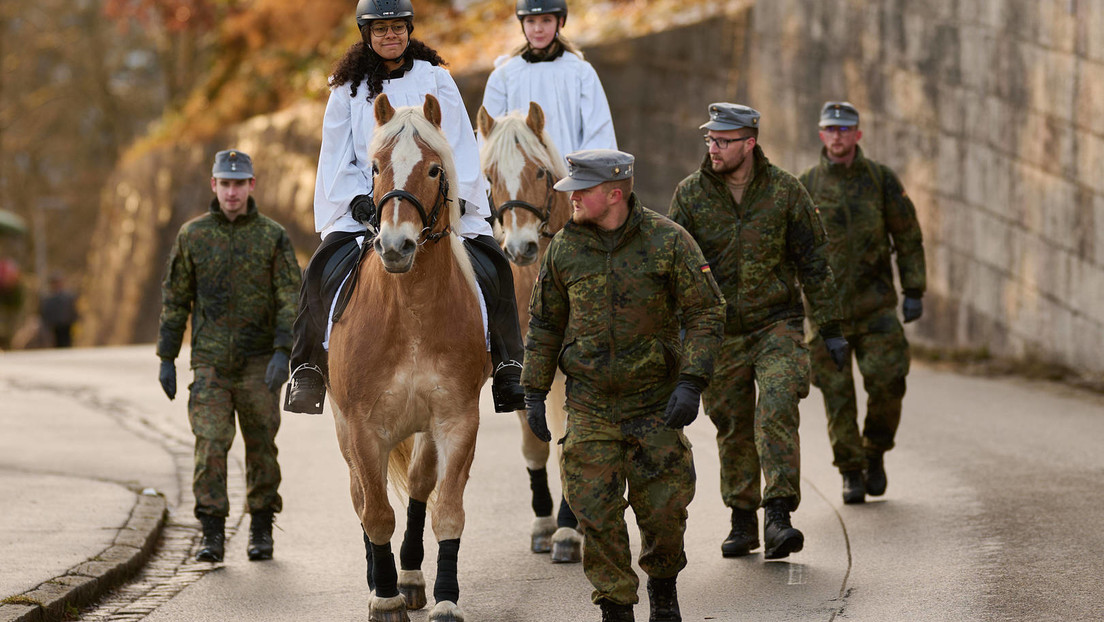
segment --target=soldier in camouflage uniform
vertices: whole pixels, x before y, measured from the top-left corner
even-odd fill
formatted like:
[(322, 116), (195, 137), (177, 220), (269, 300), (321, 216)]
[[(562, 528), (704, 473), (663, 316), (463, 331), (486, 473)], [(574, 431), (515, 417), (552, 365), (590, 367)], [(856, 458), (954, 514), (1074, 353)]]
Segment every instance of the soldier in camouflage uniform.
[(688, 505), (694, 494), (696, 479), (690, 445), (681, 429), (697, 416), (701, 392), (708, 383), (722, 333), (724, 300), (698, 247), (683, 228), (641, 205), (632, 191), (633, 157), (621, 151), (598, 149), (568, 154), (569, 176), (556, 183), (556, 190), (572, 192), (573, 220), (549, 243), (532, 296), (523, 375), (530, 428), (540, 439), (552, 440), (545, 421), (544, 401), (558, 364), (567, 376), (567, 422), (561, 464), (565, 495), (584, 532), (584, 571), (594, 587), (592, 598), (601, 608), (603, 621), (633, 621), (632, 607), (637, 601), (638, 579), (632, 567), (624, 509), (631, 504), (643, 537), (639, 565), (647, 573), (652, 621), (680, 620), (675, 581), (686, 562), (683, 541)]
[[(704, 395), (705, 410), (717, 428), (723, 502), (732, 509), (732, 531), (721, 546), (724, 557), (746, 555), (759, 546), (756, 512), (761, 503), (764, 508), (764, 557), (781, 558), (803, 549), (804, 535), (791, 525), (790, 514), (800, 502), (799, 401), (809, 393), (809, 354), (803, 335), (804, 314), (800, 284), (811, 302), (814, 315), (824, 330), (828, 352), (842, 366), (848, 346), (842, 335), (836, 289), (827, 259), (826, 236), (812, 202), (796, 178), (769, 162), (757, 142), (760, 113), (746, 106), (720, 102), (709, 106), (710, 121), (702, 125), (709, 151), (699, 169), (678, 184), (668, 215), (688, 230), (698, 242), (727, 301), (725, 335), (710, 389)], [(766, 485), (761, 493), (761, 472)]]
[(195, 559), (202, 561), (222, 561), (224, 550), (224, 522), (230, 511), (227, 493), (227, 455), (235, 434), (235, 411), (246, 447), (247, 504), (252, 517), (248, 553), (250, 560), (271, 559), (273, 547), (271, 533), (273, 514), (282, 510), (282, 500), (277, 491), (281, 479), (275, 439), (280, 423), (277, 392), (289, 375), (289, 356), (301, 274), (291, 243), (282, 225), (259, 213), (251, 193), (255, 186), (251, 159), (242, 151), (230, 150), (217, 153), (210, 182), (215, 195), (206, 214), (183, 224), (171, 250), (162, 287), (163, 300), (157, 353), (161, 360), (160, 382), (170, 400), (176, 395), (175, 359), (179, 353), (189, 314), (192, 318), (191, 364), (194, 374), (188, 405), (189, 419), (196, 439), (194, 480), (195, 514), (203, 526), (203, 541)]
[(858, 111), (849, 102), (827, 102), (822, 106), (819, 137), (824, 144), (819, 163), (800, 177), (819, 209), (829, 235), (829, 259), (841, 294), (844, 335), (853, 348), (868, 396), (866, 418), (860, 435), (855, 387), (850, 362), (840, 372), (821, 353), (812, 357), (813, 382), (823, 392), (835, 465), (843, 478), (844, 503), (863, 503), (866, 494), (883, 495), (887, 485), (882, 454), (892, 448), (899, 423), (909, 364), (908, 344), (895, 311), (897, 300), (894, 285), (892, 254), (896, 252), (898, 273), (904, 296), (902, 310), (905, 322), (915, 321), (922, 315), (922, 298), (926, 284), (922, 237), (914, 207), (897, 177), (888, 167), (866, 158), (857, 143), (861, 137)]

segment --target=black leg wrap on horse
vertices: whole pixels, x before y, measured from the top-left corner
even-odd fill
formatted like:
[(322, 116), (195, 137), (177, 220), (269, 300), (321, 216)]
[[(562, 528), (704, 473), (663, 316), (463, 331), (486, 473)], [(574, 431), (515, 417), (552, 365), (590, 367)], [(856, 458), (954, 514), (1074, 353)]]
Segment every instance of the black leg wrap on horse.
[(557, 517), (557, 527), (566, 527), (574, 529), (578, 528), (578, 522), (577, 518), (564, 497), (561, 497), (560, 505)]
[(440, 541), (438, 555), (436, 580), (434, 586), (434, 597), (436, 602), (449, 601), (458, 604), (459, 588), (457, 576), (457, 564), (460, 539), (453, 539)]
[(374, 589), (377, 597), (382, 598), (391, 598), (399, 595), (397, 584), (397, 578), (398, 574), (395, 567), (391, 544), (379, 545), (370, 542), (370, 547), (373, 560), (373, 576), (375, 583)]
[(553, 508), (553, 503), (548, 485), (547, 469), (543, 468), (534, 470), (527, 468), (530, 480), (530, 486), (532, 494), (532, 508), (536, 516), (540, 517), (551, 516)]
[(400, 551), (400, 566), (402, 570), (420, 570), (424, 558), (424, 529), (426, 514), (426, 503), (410, 498), (407, 510), (407, 525)]
[(366, 574), (367, 580), (370, 590), (375, 590), (374, 569), (374, 564), (372, 546), (366, 533), (363, 534), (365, 549), (366, 566), (367, 570)]

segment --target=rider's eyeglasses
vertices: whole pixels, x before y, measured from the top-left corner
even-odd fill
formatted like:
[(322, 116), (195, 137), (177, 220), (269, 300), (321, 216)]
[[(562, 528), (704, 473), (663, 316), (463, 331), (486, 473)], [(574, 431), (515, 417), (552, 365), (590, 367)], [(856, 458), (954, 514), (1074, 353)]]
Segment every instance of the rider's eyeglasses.
[(855, 127), (851, 126), (827, 126), (822, 128), (822, 131), (829, 133), (834, 133), (847, 134), (856, 129)]
[(397, 22), (389, 25), (381, 24), (372, 25), (370, 30), (373, 35), (380, 37), (386, 36), (388, 30), (397, 35), (407, 34), (408, 28), (408, 24), (405, 22)]
[(717, 138), (707, 135), (703, 136), (705, 144), (709, 147), (715, 145), (720, 149), (726, 149), (730, 144), (747, 140), (753, 137), (752, 136), (748, 136), (737, 138), (725, 139), (727, 138)]

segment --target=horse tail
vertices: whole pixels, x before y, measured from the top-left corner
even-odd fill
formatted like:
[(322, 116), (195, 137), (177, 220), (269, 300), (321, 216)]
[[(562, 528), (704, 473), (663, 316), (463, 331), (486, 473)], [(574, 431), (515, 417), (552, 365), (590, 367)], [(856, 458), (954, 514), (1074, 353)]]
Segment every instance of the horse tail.
[(409, 470), (412, 460), (414, 441), (414, 436), (405, 439), (390, 451), (388, 463), (388, 478), (390, 482), (403, 497), (409, 496)]

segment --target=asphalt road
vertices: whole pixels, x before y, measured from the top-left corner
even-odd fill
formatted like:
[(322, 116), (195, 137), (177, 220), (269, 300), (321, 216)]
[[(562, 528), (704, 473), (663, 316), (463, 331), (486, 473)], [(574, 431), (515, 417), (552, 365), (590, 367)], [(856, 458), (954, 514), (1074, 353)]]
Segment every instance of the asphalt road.
[[(760, 555), (723, 560), (718, 548), (728, 529), (728, 513), (719, 501), (716, 451), (711, 423), (703, 415), (687, 430), (695, 450), (698, 485), (687, 532), (689, 565), (678, 581), (684, 620), (1101, 620), (1104, 609), (1104, 536), (1095, 525), (1104, 514), (1104, 398), (1024, 380), (966, 377), (916, 364), (910, 378), (898, 448), (887, 455), (888, 491), (884, 497), (861, 506), (843, 506), (826, 436), (822, 403), (817, 390), (802, 405), (803, 501), (792, 520), (806, 535), (805, 550), (784, 560), (765, 562)], [(331, 416), (285, 415), (279, 440), (285, 509), (277, 520), (275, 560), (261, 564), (246, 561), (246, 525), (229, 543), (226, 563), (190, 582), (143, 618), (155, 622), (322, 620), (367, 620), (362, 536), (349, 499), (347, 469), (339, 454)], [(470, 621), (598, 620), (580, 565), (552, 565), (546, 556), (528, 553), (529, 500), (515, 416), (494, 414), (486, 391), (479, 443), (466, 496), (467, 524), (460, 551), (461, 604)], [(0, 367), (23, 401), (41, 409), (72, 408), (73, 399), (115, 412), (124, 433), (126, 417), (143, 417), (145, 425), (176, 439), (188, 437), (185, 400), (167, 401), (157, 387), (157, 361), (151, 345), (129, 348), (40, 353)], [(135, 452), (113, 451), (104, 447), (100, 480), (147, 483), (164, 491), (179, 520), (190, 520), (190, 493), (170, 474), (172, 459), (152, 451), (153, 464), (141, 464)], [(435, 546), (428, 542), (425, 572), (432, 581)], [(647, 620), (647, 598), (642, 588), (636, 619)], [(234, 487), (232, 506), (242, 506), (241, 486)], [(425, 620), (428, 609), (410, 613), (413, 621)], [(640, 544), (629, 517), (634, 551)], [(182, 393), (190, 374), (181, 368)], [(61, 456), (78, 448), (53, 447)], [(241, 461), (241, 442), (232, 453)]]

